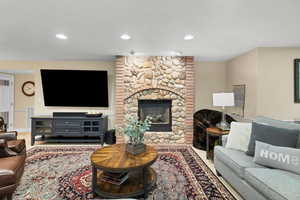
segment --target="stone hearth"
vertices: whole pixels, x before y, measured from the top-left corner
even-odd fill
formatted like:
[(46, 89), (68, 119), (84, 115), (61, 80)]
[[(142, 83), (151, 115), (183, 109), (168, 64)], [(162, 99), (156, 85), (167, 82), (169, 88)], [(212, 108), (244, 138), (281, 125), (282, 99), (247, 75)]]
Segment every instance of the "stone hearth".
[[(194, 88), (193, 65), (193, 57), (173, 57), (153, 56), (145, 57), (129, 56), (131, 57), (118, 56), (116, 60), (116, 126), (120, 127), (124, 125), (124, 120), (126, 115), (139, 116), (139, 107), (142, 102), (148, 101), (153, 103), (158, 100), (171, 102), (170, 114), (169, 118), (166, 116), (159, 116), (163, 113), (153, 113), (151, 114), (161, 118), (156, 121), (161, 120), (160, 126), (165, 119), (170, 119), (170, 126), (167, 131), (159, 129), (159, 125), (145, 134), (145, 142), (154, 144), (175, 143), (181, 143), (192, 144), (192, 133), (194, 105)], [(123, 142), (124, 138), (119, 129), (117, 136), (117, 142)]]

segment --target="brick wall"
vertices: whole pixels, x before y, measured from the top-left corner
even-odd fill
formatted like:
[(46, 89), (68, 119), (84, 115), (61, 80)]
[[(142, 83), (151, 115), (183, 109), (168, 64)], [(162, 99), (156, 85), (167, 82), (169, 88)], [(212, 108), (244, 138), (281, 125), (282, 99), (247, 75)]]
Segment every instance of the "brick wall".
[(188, 144), (192, 144), (193, 138), (193, 117), (195, 102), (195, 91), (194, 68), (194, 57), (185, 57), (186, 61), (186, 84), (185, 91), (186, 89), (185, 95), (186, 109), (185, 128), (185, 143)]
[(124, 78), (123, 67), (125, 63), (125, 57), (121, 56), (117, 56), (116, 59), (115, 63), (116, 71), (115, 69), (116, 77), (116, 81), (115, 88), (116, 86), (115, 93), (116, 91), (115, 98), (115, 116), (116, 114), (115, 118), (116, 122), (115, 121), (117, 139), (117, 143), (122, 143), (125, 141), (124, 140), (123, 136), (119, 135), (121, 134), (119, 128), (120, 127), (123, 125), (124, 119)]

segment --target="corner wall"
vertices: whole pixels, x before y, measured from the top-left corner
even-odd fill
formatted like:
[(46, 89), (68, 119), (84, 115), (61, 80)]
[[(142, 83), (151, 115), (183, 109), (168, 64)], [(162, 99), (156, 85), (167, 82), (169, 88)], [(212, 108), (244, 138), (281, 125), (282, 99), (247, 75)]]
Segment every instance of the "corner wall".
[(257, 114), (283, 120), (289, 120), (300, 119), (300, 103), (294, 103), (294, 59), (300, 58), (300, 47), (296, 48), (258, 48), (258, 85), (259, 83), (258, 92), (258, 101)]
[(300, 58), (300, 47), (285, 47), (281, 48), (277, 47), (272, 48), (270, 47), (260, 47), (242, 55), (232, 59), (227, 62), (227, 71), (226, 75), (227, 83), (227, 90), (232, 92), (232, 85), (239, 84), (246, 84), (246, 91), (245, 114), (245, 118), (252, 118), (256, 116), (261, 115), (281, 120), (300, 120), (300, 104), (294, 102), (294, 59)]
[(194, 66), (195, 74), (195, 112), (202, 109), (206, 109), (219, 110), (222, 108), (212, 106), (212, 94), (215, 93), (225, 92), (227, 87), (226, 86), (226, 62), (195, 62)]
[(233, 85), (237, 85), (244, 84), (246, 85), (245, 98), (245, 111), (244, 118), (254, 118), (257, 114), (257, 107), (258, 101), (257, 103), (258, 85), (257, 86), (258, 78), (258, 50), (254, 48), (254, 50), (232, 59), (227, 62), (226, 79), (227, 90), (231, 92), (233, 89)]

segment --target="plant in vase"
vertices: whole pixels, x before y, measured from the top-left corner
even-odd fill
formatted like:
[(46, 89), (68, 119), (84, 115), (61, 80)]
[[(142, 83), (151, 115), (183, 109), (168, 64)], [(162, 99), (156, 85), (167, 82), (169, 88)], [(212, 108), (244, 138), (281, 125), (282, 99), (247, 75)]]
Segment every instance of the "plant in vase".
[(141, 153), (145, 151), (144, 138), (144, 133), (150, 129), (151, 123), (151, 117), (147, 116), (145, 120), (144, 121), (140, 120), (139, 121), (137, 117), (128, 116), (130, 117), (126, 117), (126, 123), (124, 128), (123, 129), (125, 135), (128, 136), (128, 143), (127, 141), (126, 148), (127, 152), (131, 153), (135, 155)]

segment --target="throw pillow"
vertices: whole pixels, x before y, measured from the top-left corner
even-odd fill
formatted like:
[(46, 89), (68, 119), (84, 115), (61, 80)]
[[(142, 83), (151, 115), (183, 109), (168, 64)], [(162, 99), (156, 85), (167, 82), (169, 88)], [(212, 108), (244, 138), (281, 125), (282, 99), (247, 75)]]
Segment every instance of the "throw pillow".
[[(258, 123), (275, 127), (289, 129), (298, 129), (300, 132), (300, 124), (295, 123), (291, 121), (286, 121), (278, 120), (266, 117), (261, 116), (257, 116), (254, 120), (254, 122)], [(299, 134), (298, 141), (296, 147), (300, 149), (300, 136)]]
[(246, 152), (248, 150), (248, 146), (250, 138), (252, 125), (251, 123), (237, 122), (232, 122), (230, 127), (230, 131), (227, 139), (226, 148), (228, 148), (242, 151)]
[(260, 124), (253, 122), (252, 125), (252, 129), (249, 143), (248, 147), (248, 151), (245, 153), (250, 156), (254, 156), (255, 150), (255, 141), (259, 141), (278, 146), (295, 148), (296, 146), (299, 134), (299, 130), (279, 128), (271, 126)]
[(257, 141), (256, 140), (256, 144), (254, 162), (258, 164), (270, 167), (277, 169), (280, 169), (296, 173), (300, 175), (300, 149), (284, 147), (275, 146), (264, 143)]

